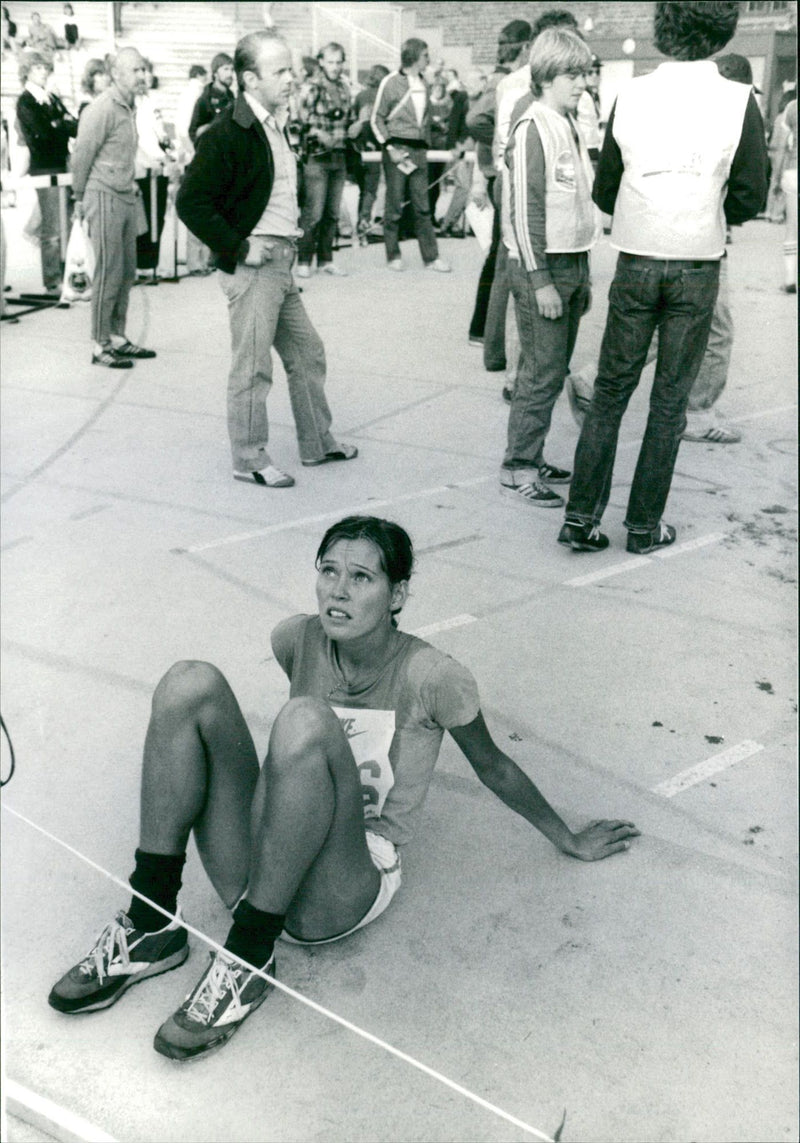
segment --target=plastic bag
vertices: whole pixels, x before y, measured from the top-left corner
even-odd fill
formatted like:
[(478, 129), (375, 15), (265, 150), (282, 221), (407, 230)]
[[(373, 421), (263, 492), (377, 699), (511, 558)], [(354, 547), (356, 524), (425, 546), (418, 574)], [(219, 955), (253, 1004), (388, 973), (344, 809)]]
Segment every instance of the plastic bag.
[(494, 211), (491, 206), (479, 207), (473, 202), (469, 202), (465, 209), (467, 222), (476, 238), (482, 252), (486, 255), (491, 245)]
[(88, 234), (88, 229), (84, 219), (75, 218), (72, 224), (65, 257), (65, 272), (62, 286), (61, 303), (91, 300), (92, 286), (95, 264), (94, 252)]

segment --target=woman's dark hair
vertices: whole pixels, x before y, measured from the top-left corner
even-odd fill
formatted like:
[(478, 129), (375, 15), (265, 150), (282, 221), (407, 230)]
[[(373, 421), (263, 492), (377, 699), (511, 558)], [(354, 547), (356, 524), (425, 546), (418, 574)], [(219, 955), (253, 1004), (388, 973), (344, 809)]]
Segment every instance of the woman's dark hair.
[(107, 74), (105, 62), (98, 58), (87, 60), (81, 82), (81, 86), (88, 95), (94, 95), (94, 80), (97, 75), (103, 75)]
[(654, 42), (658, 51), (671, 58), (686, 61), (706, 59), (722, 49), (732, 38), (736, 30), (741, 5), (735, 0), (660, 0), (656, 4), (654, 23)]
[[(315, 566), (319, 567), (327, 552), (333, 544), (341, 540), (369, 540), (379, 550), (381, 567), (392, 586), (411, 579), (414, 560), (412, 541), (406, 531), (399, 525), (391, 521), (371, 516), (349, 516), (332, 525), (323, 536), (316, 555)], [(398, 612), (393, 612), (392, 624), (396, 626), (394, 615)]]
[(408, 39), (402, 44), (401, 51), (401, 66), (405, 68), (416, 64), (425, 50), (427, 50), (427, 43), (419, 38), (413, 37)]

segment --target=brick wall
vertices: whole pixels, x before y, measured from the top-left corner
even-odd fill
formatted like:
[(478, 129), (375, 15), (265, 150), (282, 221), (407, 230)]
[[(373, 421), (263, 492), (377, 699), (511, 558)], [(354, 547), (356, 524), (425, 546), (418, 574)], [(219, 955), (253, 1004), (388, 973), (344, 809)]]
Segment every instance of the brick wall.
[[(469, 45), (473, 47), (473, 59), (477, 65), (494, 63), (497, 34), (502, 26), (514, 19), (525, 19), (533, 23), (538, 16), (549, 9), (563, 7), (572, 12), (581, 27), (587, 18), (591, 18), (594, 26), (588, 37), (589, 41), (632, 37), (638, 40), (651, 39), (654, 3), (633, 1), (596, 3), (591, 0), (544, 3), (536, 2), (524, 3), (502, 0), (483, 3), (478, 0), (456, 4), (447, 0), (415, 0), (415, 2), (402, 3), (401, 7), (415, 10), (417, 27), (440, 26), (444, 33), (444, 44)], [(739, 30), (762, 28), (783, 27), (790, 23), (796, 26), (796, 2), (788, 10), (775, 13), (742, 13)]]

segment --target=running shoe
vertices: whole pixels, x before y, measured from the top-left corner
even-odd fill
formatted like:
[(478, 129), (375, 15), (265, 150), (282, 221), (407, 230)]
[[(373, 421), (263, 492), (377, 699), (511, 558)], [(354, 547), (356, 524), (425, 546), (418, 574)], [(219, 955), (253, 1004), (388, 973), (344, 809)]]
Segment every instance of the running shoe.
[(115, 918), (102, 932), (88, 955), (65, 974), (53, 987), (48, 998), (49, 1005), (63, 1013), (72, 1014), (99, 1010), (113, 1005), (128, 988), (142, 980), (177, 967), (189, 956), (187, 933), (177, 920), (155, 932), (138, 931), (124, 912), (119, 912)]
[[(273, 986), (224, 951), (211, 952), (209, 966), (195, 988), (180, 1007), (159, 1029), (154, 1040), (155, 1050), (172, 1059), (183, 1061), (192, 1059), (220, 1048), (232, 1037), (247, 1017), (263, 1003)], [(274, 952), (262, 971), (274, 976), (275, 958)]]
[(558, 538), (558, 543), (568, 546), (574, 551), (600, 551), (606, 549), (609, 544), (608, 536), (600, 532), (598, 526), (573, 524), (567, 522), (562, 525)]
[(532, 507), (556, 508), (564, 505), (564, 499), (547, 486), (544, 482), (537, 480), (516, 485), (505, 485), (501, 483), (500, 488), (500, 494)]
[(646, 554), (658, 548), (671, 545), (676, 540), (676, 532), (675, 528), (662, 522), (652, 532), (640, 533), (629, 531), (627, 541), (627, 552), (637, 554)]

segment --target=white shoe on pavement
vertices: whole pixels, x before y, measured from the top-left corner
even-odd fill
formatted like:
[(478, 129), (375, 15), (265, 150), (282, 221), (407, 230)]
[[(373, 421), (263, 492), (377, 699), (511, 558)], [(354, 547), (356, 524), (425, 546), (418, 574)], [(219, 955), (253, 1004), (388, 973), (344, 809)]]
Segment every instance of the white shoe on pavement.
[(405, 270), (405, 266), (401, 258), (397, 258), (388, 262), (387, 269), (397, 272), (401, 272)]
[(297, 278), (310, 278), (312, 274), (312, 270), (309, 264), (298, 264), (296, 271)]
[(447, 273), (451, 272), (452, 268), (449, 263), (440, 258), (438, 258), (432, 262), (426, 264), (425, 269), (443, 273)]
[(336, 264), (332, 262), (329, 262), (320, 267), (322, 271), (332, 276), (344, 277), (349, 275), (346, 271)]

